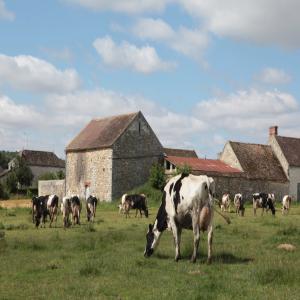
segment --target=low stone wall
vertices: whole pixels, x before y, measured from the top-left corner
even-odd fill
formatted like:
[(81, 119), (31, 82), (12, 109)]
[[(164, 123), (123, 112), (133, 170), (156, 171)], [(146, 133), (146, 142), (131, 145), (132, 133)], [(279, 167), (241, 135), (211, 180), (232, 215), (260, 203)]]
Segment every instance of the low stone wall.
[(58, 196), (60, 200), (65, 196), (65, 180), (42, 180), (38, 181), (38, 195), (41, 196), (47, 195), (54, 194)]

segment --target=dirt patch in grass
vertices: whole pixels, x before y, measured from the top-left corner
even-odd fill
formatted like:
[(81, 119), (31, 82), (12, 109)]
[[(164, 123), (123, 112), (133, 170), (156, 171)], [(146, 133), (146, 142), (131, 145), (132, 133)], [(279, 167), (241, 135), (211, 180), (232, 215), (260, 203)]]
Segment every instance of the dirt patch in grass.
[(19, 207), (24, 208), (30, 208), (31, 206), (31, 200), (29, 199), (20, 199), (16, 200), (10, 200), (0, 201), (0, 206), (3, 208), (15, 208)]

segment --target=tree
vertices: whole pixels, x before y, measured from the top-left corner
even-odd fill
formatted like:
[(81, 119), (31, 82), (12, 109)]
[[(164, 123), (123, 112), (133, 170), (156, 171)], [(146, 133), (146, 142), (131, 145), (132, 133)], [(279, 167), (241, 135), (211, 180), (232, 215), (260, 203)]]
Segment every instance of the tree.
[(24, 186), (29, 187), (31, 184), (34, 177), (34, 176), (31, 170), (28, 166), (23, 158), (19, 157), (17, 157), (17, 164), (15, 169), (17, 180), (18, 183), (22, 186)]
[(64, 179), (65, 177), (65, 173), (61, 170), (60, 170), (56, 172), (48, 172), (44, 173), (41, 175), (40, 175), (38, 179), (41, 180), (57, 180)]
[(9, 193), (13, 193), (17, 191), (17, 185), (18, 181), (15, 171), (10, 171), (6, 179), (6, 187)]
[(177, 166), (176, 169), (176, 174), (190, 174), (191, 172), (191, 167), (189, 165), (185, 164), (181, 166)]
[(157, 189), (162, 190), (163, 190), (164, 187), (166, 183), (165, 172), (164, 168), (162, 165), (158, 164), (154, 164), (151, 168), (150, 171), (150, 175), (149, 179), (151, 186)]

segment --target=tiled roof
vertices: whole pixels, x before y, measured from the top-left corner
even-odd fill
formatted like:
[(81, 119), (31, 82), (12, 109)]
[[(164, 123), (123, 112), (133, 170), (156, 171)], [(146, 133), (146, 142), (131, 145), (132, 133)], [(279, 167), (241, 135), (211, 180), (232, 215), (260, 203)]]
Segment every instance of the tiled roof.
[(136, 113), (120, 115), (99, 119), (94, 119), (90, 121), (87, 125), (69, 144), (66, 148), (66, 152), (73, 151), (79, 151), (95, 149), (107, 148), (111, 147), (120, 136), (140, 112), (136, 112)]
[(233, 173), (242, 173), (241, 171), (228, 165), (225, 163), (219, 160), (209, 159), (191, 158), (181, 157), (171, 156), (167, 156), (165, 159), (171, 163), (176, 166), (182, 166), (186, 165), (190, 167), (193, 171), (199, 171), (211, 173), (222, 173), (220, 174), (228, 173), (226, 174)]
[(277, 136), (275, 137), (284, 155), (290, 166), (295, 166), (300, 167), (300, 140), (299, 138), (285, 137), (281, 136)]
[(55, 153), (51, 152), (44, 151), (30, 150), (21, 150), (19, 154), (21, 157), (25, 159), (26, 163), (30, 166), (36, 166), (55, 167), (64, 168), (65, 166), (65, 161), (57, 157)]
[(271, 146), (259, 144), (254, 144), (235, 142), (230, 141), (230, 144), (247, 178), (252, 179), (257, 179), (273, 181), (280, 182), (286, 182), (287, 180), (286, 176), (277, 158), (272, 150)]
[(170, 156), (185, 157), (191, 157), (198, 158), (197, 154), (196, 154), (195, 150), (180, 149), (168, 148), (164, 148), (163, 150), (166, 156)]

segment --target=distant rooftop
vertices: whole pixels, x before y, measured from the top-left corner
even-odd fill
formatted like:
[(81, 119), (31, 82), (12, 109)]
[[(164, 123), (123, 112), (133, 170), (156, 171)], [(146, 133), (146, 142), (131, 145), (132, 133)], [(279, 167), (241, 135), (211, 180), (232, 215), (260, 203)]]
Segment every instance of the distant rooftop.
[(186, 157), (192, 157), (196, 158), (198, 157), (196, 152), (195, 151), (195, 150), (182, 149), (168, 148), (164, 148), (163, 150), (165, 155), (168, 156)]
[(23, 150), (19, 152), (20, 156), (25, 159), (26, 163), (30, 166), (36, 166), (53, 167), (57, 167), (64, 168), (65, 166), (65, 161), (57, 157), (56, 153), (46, 151), (30, 150)]

